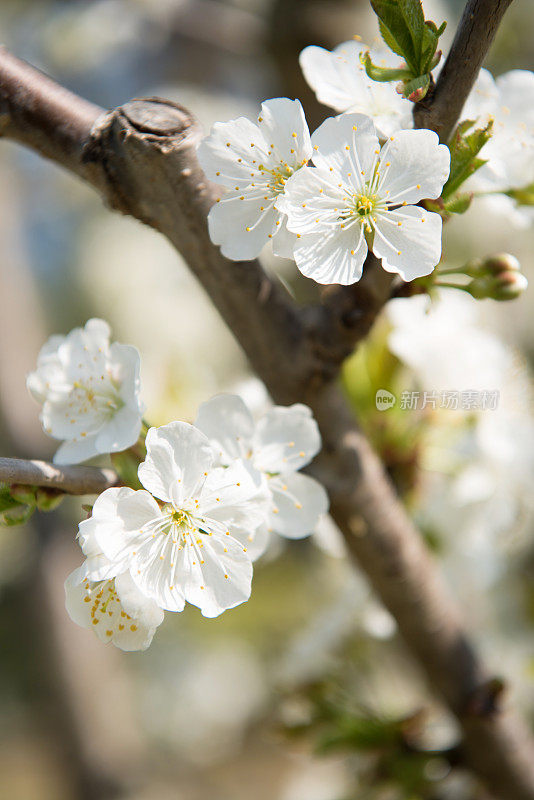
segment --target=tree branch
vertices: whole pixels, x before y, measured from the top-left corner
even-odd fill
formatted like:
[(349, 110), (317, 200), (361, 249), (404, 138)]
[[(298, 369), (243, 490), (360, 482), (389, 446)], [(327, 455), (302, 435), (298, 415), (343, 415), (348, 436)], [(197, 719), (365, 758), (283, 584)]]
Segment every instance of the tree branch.
[[(323, 435), (323, 449), (315, 467), (330, 493), (332, 514), (344, 533), (350, 550), (364, 569), (379, 596), (397, 620), (400, 632), (432, 685), (462, 724), (466, 754), (470, 765), (501, 800), (534, 800), (534, 751), (530, 735), (521, 722), (499, 707), (488, 689), (489, 677), (467, 638), (454, 605), (421, 538), (400, 503), (378, 459), (354, 421), (334, 381), (331, 363), (323, 359), (313, 335), (285, 292), (265, 275), (258, 262), (236, 263), (227, 261), (210, 241), (205, 217), (218, 192), (201, 173), (195, 154), (201, 131), (188, 111), (167, 101), (154, 99), (133, 101), (88, 123), (85, 130), (72, 126), (75, 138), (62, 158), (60, 141), (54, 126), (46, 125), (38, 132), (19, 129), (26, 115), (15, 114), (3, 132), (30, 145), (33, 136), (38, 149), (68, 168), (77, 152), (81, 162), (73, 170), (97, 187), (110, 207), (132, 215), (166, 235), (184, 257), (240, 343), (252, 365), (278, 403), (307, 402), (313, 410)], [(25, 103), (19, 80), (16, 100), (3, 83), (3, 62), (0, 54), (0, 86), (6, 107)], [(32, 84), (43, 79), (29, 67), (24, 78)], [(30, 84), (28, 91), (32, 97), (40, 96)], [(34, 107), (31, 118), (35, 122), (39, 115)]]
[(119, 479), (116, 473), (111, 469), (103, 469), (85, 466), (70, 466), (62, 467), (43, 461), (1, 457), (0, 462), (0, 483), (54, 488), (73, 495), (101, 494), (105, 489), (119, 485)]
[(415, 107), (414, 112), (415, 127), (435, 130), (443, 143), (447, 141), (459, 118), (466, 99), (472, 88), (501, 21), (512, 0), (468, 0), (466, 5), (449, 54), (441, 72), (434, 91)]

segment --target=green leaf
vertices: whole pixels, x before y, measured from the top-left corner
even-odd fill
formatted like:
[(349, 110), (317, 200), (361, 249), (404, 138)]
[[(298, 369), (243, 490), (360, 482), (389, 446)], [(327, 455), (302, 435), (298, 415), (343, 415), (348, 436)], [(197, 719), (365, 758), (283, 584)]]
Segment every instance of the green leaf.
[(371, 0), (372, 7), (378, 17), (380, 33), (386, 45), (395, 53), (404, 59), (410, 71), (412, 80), (424, 75), (432, 68), (439, 38), (445, 28), (446, 22), (438, 28), (433, 21), (425, 21), (422, 6), (420, 0)]
[(473, 198), (473, 193), (458, 193), (449, 200), (446, 201), (444, 206), (446, 211), (452, 214), (462, 214), (466, 212), (470, 206)]
[(402, 80), (404, 81), (411, 78), (411, 74), (409, 70), (404, 69), (386, 68), (378, 66), (373, 63), (369, 52), (368, 51), (360, 55), (360, 61), (364, 64), (367, 75), (373, 80), (380, 82), (389, 82), (395, 80)]
[(471, 132), (467, 133), (475, 124), (473, 120), (465, 120), (459, 124), (449, 145), (451, 156), (451, 168), (449, 177), (441, 193), (444, 199), (456, 193), (462, 183), (481, 167), (487, 161), (477, 157), (479, 152), (490, 138), (492, 134), (493, 121), (490, 120), (484, 128), (478, 128)]
[(430, 87), (430, 74), (425, 74), (404, 84), (404, 96), (414, 102), (418, 102), (424, 98)]
[(505, 192), (508, 196), (514, 199), (519, 205), (532, 206), (534, 205), (534, 183), (533, 183), (521, 189), (515, 189)]

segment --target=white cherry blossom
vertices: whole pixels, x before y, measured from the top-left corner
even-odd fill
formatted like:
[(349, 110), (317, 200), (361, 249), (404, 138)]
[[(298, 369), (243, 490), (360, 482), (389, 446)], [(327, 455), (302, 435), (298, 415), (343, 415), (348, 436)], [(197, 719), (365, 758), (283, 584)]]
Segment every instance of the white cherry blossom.
[(462, 112), (462, 118), (476, 120), (478, 125), (487, 124), (488, 120), (493, 119), (493, 134), (480, 153), (480, 157), (488, 161), (476, 171), (466, 186), (475, 191), (494, 192), (521, 189), (534, 182), (534, 73), (526, 70), (513, 70), (500, 76), (495, 80), (487, 70), (481, 70)]
[(310, 463), (321, 447), (320, 433), (308, 407), (301, 404), (285, 407), (273, 407), (256, 423), (242, 399), (234, 395), (218, 395), (201, 405), (195, 424), (210, 440), (217, 452), (221, 465), (230, 464), (236, 459), (243, 459), (256, 479), (261, 475), (266, 480), (270, 495), (270, 507), (268, 525), (259, 532), (260, 539), (254, 543), (257, 555), (266, 544), (266, 532), (271, 530), (287, 538), (300, 538), (313, 532), (320, 516), (328, 511), (328, 500), (325, 490), (319, 482), (306, 475), (299, 474), (298, 470)]
[(399, 131), (381, 147), (372, 119), (359, 114), (345, 114), (326, 120), (312, 136), (314, 166), (301, 169), (287, 182), (284, 195), (279, 197), (277, 205), (288, 217), (287, 226), (298, 237), (293, 256), (301, 272), (319, 283), (349, 285), (360, 279), (365, 258), (370, 248), (380, 260), (385, 271), (397, 273), (406, 281), (429, 274), (441, 259), (441, 217), (416, 205), (421, 199), (438, 197), (449, 173), (450, 155), (448, 148), (440, 144), (436, 133), (426, 130)]
[(356, 112), (363, 113), (371, 117), (381, 138), (385, 138), (399, 130), (413, 128), (413, 104), (397, 92), (394, 83), (383, 83), (375, 81), (368, 77), (360, 60), (360, 54), (369, 50), (372, 62), (378, 66), (399, 68), (401, 60), (387, 49), (370, 49), (363, 43), (352, 40), (341, 44), (332, 51), (316, 46), (308, 46), (301, 52), (299, 60), (306, 80), (315, 93), (320, 102), (340, 112)]
[(214, 243), (220, 245), (222, 254), (233, 260), (249, 260), (256, 257), (267, 242), (272, 241), (273, 251), (278, 255), (291, 258), (294, 236), (288, 233), (283, 215), (275, 206), (275, 200), (284, 190), (286, 180), (297, 170), (307, 163), (311, 155), (310, 136), (300, 101), (284, 98), (276, 98), (264, 102), (256, 123), (242, 117), (224, 123), (218, 122), (213, 127), (210, 135), (198, 147), (198, 159), (208, 178), (226, 188), (210, 211), (208, 218), (210, 237)]
[(162, 608), (173, 611), (182, 611), (186, 601), (199, 607), (204, 616), (212, 617), (247, 600), (251, 591), (252, 564), (247, 549), (248, 538), (264, 520), (267, 512), (265, 492), (239, 461), (226, 468), (214, 466), (215, 454), (207, 438), (192, 426), (183, 422), (174, 422), (161, 427), (149, 429), (146, 440), (147, 456), (139, 468), (139, 478), (146, 490), (108, 489), (96, 501), (91, 519), (81, 524), (80, 530), (86, 555), (93, 560), (86, 577), (110, 577), (98, 555), (102, 553), (113, 565), (117, 574), (128, 570), (138, 590)]
[(65, 336), (52, 336), (38, 354), (37, 369), (27, 376), (27, 386), (32, 395), (42, 406), (40, 418), (45, 432), (62, 442), (54, 457), (54, 462), (60, 464), (76, 464), (100, 454), (125, 450), (136, 442), (141, 430), (144, 407), (140, 399), (140, 360), (138, 350), (133, 346), (110, 342), (110, 328), (102, 319), (90, 319), (83, 328), (76, 328)]
[(72, 620), (82, 627), (92, 629), (102, 642), (111, 642), (124, 651), (145, 650), (150, 644), (156, 629), (163, 621), (164, 613), (152, 599), (148, 598), (140, 592), (127, 571), (109, 580), (91, 581), (87, 578), (80, 580), (78, 569), (67, 578), (65, 583), (66, 609)]

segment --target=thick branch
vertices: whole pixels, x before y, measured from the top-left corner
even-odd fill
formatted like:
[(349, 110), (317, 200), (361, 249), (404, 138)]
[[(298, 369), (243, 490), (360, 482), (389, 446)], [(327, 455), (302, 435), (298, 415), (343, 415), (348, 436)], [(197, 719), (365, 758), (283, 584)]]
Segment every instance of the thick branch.
[(108, 488), (118, 485), (119, 481), (117, 474), (111, 469), (102, 469), (94, 467), (80, 466), (72, 466), (60, 467), (49, 462), (11, 458), (0, 458), (0, 483), (25, 485), (52, 488), (74, 495), (99, 494)]
[[(499, 708), (488, 688), (489, 678), (467, 639), (454, 604), (442, 584), (434, 563), (400, 503), (380, 463), (354, 421), (331, 376), (330, 366), (319, 358), (319, 350), (291, 302), (278, 285), (267, 279), (257, 262), (243, 264), (228, 262), (210, 242), (205, 214), (216, 197), (216, 190), (207, 184), (197, 162), (195, 152), (200, 132), (188, 111), (164, 100), (136, 100), (96, 120), (91, 130), (87, 129), (62, 161), (56, 140), (50, 147), (52, 157), (68, 166), (75, 149), (82, 154), (76, 173), (86, 173), (112, 207), (132, 215), (166, 235), (180, 251), (213, 300), (277, 403), (306, 402), (312, 407), (321, 429), (324, 446), (316, 467), (330, 494), (332, 514), (342, 529), (350, 549), (364, 569), (380, 597), (396, 619), (401, 633), (431, 684), (457, 716), (464, 730), (466, 753), (471, 766), (501, 800), (534, 800), (534, 762), (531, 738), (521, 723)], [(16, 138), (29, 143), (29, 139), (17, 132)], [(30, 80), (42, 80), (38, 72)]]
[(414, 112), (415, 125), (419, 128), (428, 128), (435, 131), (443, 142), (447, 141), (459, 118), (468, 95), (473, 86), (503, 16), (513, 0), (468, 0), (452, 46), (433, 92), (418, 105)]

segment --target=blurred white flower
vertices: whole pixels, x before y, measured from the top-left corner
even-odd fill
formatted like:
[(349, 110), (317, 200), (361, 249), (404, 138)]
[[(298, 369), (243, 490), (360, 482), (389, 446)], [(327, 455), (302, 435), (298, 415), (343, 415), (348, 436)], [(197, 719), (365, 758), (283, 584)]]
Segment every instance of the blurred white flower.
[(111, 642), (124, 651), (145, 650), (150, 644), (156, 629), (163, 621), (164, 613), (154, 601), (141, 593), (127, 571), (109, 580), (91, 581), (87, 578), (80, 581), (77, 569), (65, 581), (66, 606), (67, 612), (73, 621), (82, 627), (92, 629), (102, 642)]
[[(483, 148), (479, 156), (487, 161), (464, 185), (469, 191), (496, 193), (523, 189), (534, 183), (534, 73), (526, 70), (513, 70), (501, 75), (495, 80), (487, 70), (481, 70), (476, 82), (467, 100), (462, 113), (463, 118), (476, 120), (479, 125), (484, 124), (493, 119), (493, 134)], [(498, 194), (500, 209), (516, 227), (526, 227), (532, 223), (532, 208), (527, 206), (523, 208), (509, 197)]]
[(430, 273), (440, 260), (442, 223), (439, 215), (425, 210), (416, 204), (421, 199), (438, 197), (449, 173), (450, 155), (448, 148), (440, 144), (436, 133), (427, 130), (400, 131), (381, 148), (375, 127), (371, 119), (360, 114), (345, 114), (326, 120), (312, 136), (314, 167), (304, 167), (289, 179), (276, 205), (288, 216), (287, 227), (299, 237), (294, 248), (294, 258), (301, 272), (319, 283), (348, 285), (360, 280), (368, 249), (372, 249), (386, 271), (398, 273), (406, 281)]
[[(248, 538), (266, 518), (266, 492), (254, 480), (242, 464), (235, 462), (227, 468), (213, 467), (215, 456), (206, 436), (185, 422), (175, 422), (158, 428), (149, 429), (146, 440), (147, 456), (139, 468), (139, 479), (148, 491), (125, 488), (106, 490), (95, 502), (92, 518), (80, 525), (81, 534), (88, 525), (99, 549), (114, 566), (115, 575), (128, 570), (138, 589), (165, 610), (182, 611), (186, 601), (199, 607), (204, 616), (214, 617), (248, 599), (251, 590), (252, 564), (246, 545)], [(96, 561), (94, 573), (87, 569), (87, 578), (101, 577), (102, 563)]]
[[(263, 475), (270, 494), (270, 505), (268, 529), (288, 538), (300, 538), (309, 534), (313, 531), (321, 515), (328, 511), (328, 498), (321, 484), (309, 476), (298, 474), (298, 470), (310, 463), (321, 447), (320, 433), (309, 408), (299, 403), (289, 407), (273, 407), (256, 424), (246, 405), (240, 397), (232, 395), (219, 395), (201, 405), (195, 424), (209, 439), (218, 453), (219, 462), (224, 465), (230, 464), (236, 459), (242, 459), (248, 466), (256, 481)], [(254, 544), (256, 555), (267, 545), (266, 536), (262, 535)]]
[(227, 189), (211, 209), (208, 218), (210, 237), (214, 243), (220, 245), (222, 254), (233, 260), (249, 260), (258, 256), (263, 247), (271, 240), (275, 254), (291, 258), (294, 236), (288, 233), (283, 216), (275, 206), (275, 200), (283, 191), (287, 179), (307, 162), (311, 155), (310, 135), (300, 102), (281, 97), (263, 102), (256, 124), (243, 117), (224, 123), (215, 123), (209, 137), (203, 140), (198, 149), (199, 162), (210, 179)]
[(433, 303), (426, 295), (395, 299), (387, 305), (387, 315), (392, 327), (388, 342), (390, 350), (415, 372), (422, 389), (440, 391), (487, 390), (500, 389), (509, 359), (505, 346), (494, 334), (481, 328), (477, 322), (478, 304), (476, 300), (453, 290), (443, 290)]
[(369, 50), (372, 62), (382, 67), (400, 67), (400, 59), (385, 48), (368, 48), (365, 44), (352, 40), (340, 44), (332, 52), (318, 46), (308, 46), (300, 54), (300, 64), (307, 82), (315, 92), (319, 101), (339, 112), (360, 112), (372, 118), (380, 138), (387, 138), (398, 130), (413, 128), (413, 104), (397, 92), (394, 83), (383, 83), (375, 81), (368, 77), (360, 60), (360, 54)]
[(139, 354), (135, 347), (116, 343), (110, 344), (110, 328), (103, 320), (90, 319), (83, 328), (76, 328), (66, 336), (52, 336), (38, 354), (37, 369), (27, 376), (27, 386), (32, 395), (43, 407), (40, 417), (44, 430), (54, 438), (64, 440), (54, 457), (54, 462), (60, 464), (76, 464), (100, 454), (125, 450), (136, 442), (141, 430), (144, 407), (140, 399)]
[(488, 161), (470, 178), (470, 184), (478, 191), (494, 191), (523, 188), (534, 181), (534, 73), (526, 70), (513, 70), (502, 75), (495, 80), (487, 70), (481, 70), (476, 82), (467, 100), (462, 113), (462, 117), (477, 120), (477, 124), (485, 124), (493, 118), (493, 134), (479, 155)]

